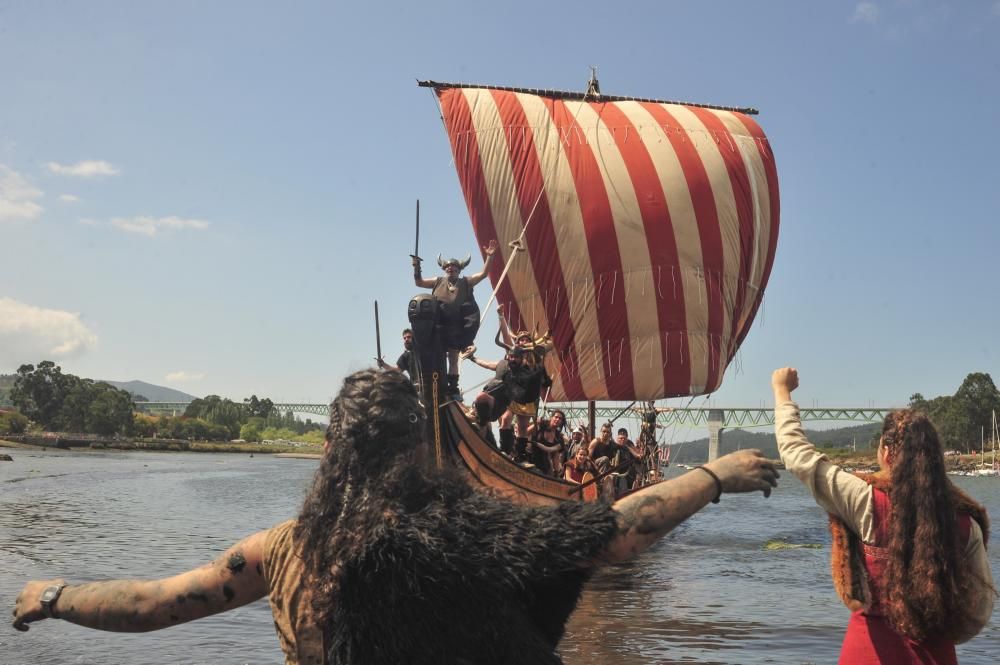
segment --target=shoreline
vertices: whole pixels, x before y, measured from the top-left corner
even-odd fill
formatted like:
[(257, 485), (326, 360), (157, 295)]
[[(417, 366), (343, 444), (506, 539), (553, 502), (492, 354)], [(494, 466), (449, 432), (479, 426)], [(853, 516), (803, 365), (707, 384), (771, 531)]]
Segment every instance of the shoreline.
[(128, 440), (105, 442), (94, 442), (88, 445), (58, 445), (57, 439), (50, 445), (14, 441), (0, 437), (0, 449), (41, 451), (50, 449), (88, 453), (111, 450), (122, 452), (162, 452), (171, 453), (180, 452), (246, 454), (262, 454), (292, 458), (317, 459), (321, 457), (321, 446), (286, 446), (245, 443), (213, 442), (204, 441), (182, 442), (170, 440), (146, 440), (140, 441)]

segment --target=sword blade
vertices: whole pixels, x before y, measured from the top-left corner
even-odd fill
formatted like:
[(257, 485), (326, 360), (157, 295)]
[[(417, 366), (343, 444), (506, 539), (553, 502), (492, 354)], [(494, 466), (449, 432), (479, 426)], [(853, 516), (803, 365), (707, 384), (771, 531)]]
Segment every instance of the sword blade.
[(381, 360), (382, 358), (380, 335), (379, 310), (377, 300), (374, 302), (375, 320), (376, 343), (377, 345), (377, 356), (376, 360)]
[(419, 242), (420, 220), (420, 206), (419, 199), (417, 199), (416, 204), (416, 228), (415, 243), (414, 256), (417, 257), (419, 256)]

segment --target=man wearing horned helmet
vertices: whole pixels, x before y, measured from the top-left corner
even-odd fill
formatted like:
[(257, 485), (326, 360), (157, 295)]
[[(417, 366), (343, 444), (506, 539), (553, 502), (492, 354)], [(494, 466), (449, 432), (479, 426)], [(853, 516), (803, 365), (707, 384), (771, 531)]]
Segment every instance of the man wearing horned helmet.
[(444, 261), (439, 253), (438, 263), (446, 275), (432, 279), (422, 278), (420, 257), (413, 257), (414, 281), (416, 286), (431, 289), (433, 297), (439, 302), (444, 345), (448, 356), (448, 369), (446, 393), (454, 399), (462, 400), (458, 385), (459, 377), (460, 351), (472, 344), (478, 331), (480, 319), (479, 310), (473, 294), (473, 287), (486, 277), (493, 261), (497, 246), (495, 239), (482, 249), (485, 254), (484, 266), (480, 272), (468, 277), (461, 277), (460, 273), (471, 262), (471, 254), (461, 260), (453, 258)]

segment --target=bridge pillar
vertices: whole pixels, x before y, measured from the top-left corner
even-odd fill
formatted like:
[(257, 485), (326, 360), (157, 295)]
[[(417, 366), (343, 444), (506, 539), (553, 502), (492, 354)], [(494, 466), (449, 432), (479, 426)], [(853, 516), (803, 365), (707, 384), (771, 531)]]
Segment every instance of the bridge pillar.
[(707, 422), (709, 433), (708, 462), (711, 462), (718, 458), (722, 440), (723, 425), (725, 417), (724, 411), (720, 409), (711, 409), (708, 414)]

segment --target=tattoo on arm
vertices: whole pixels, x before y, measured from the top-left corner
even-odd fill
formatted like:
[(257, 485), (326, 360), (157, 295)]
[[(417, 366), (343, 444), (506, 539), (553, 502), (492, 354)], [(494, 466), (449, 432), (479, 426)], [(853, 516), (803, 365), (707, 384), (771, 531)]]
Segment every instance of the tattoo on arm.
[(266, 596), (267, 591), (261, 564), (264, 536), (263, 532), (242, 541), (211, 563), (179, 575), (161, 580), (115, 580), (70, 586), (65, 589), (56, 606), (56, 617), (94, 629), (119, 632), (146, 632), (197, 619), (240, 606)]
[[(707, 504), (711, 498), (709, 485), (711, 481), (706, 474), (699, 474), (692, 477), (685, 476), (647, 488), (617, 502), (614, 507), (618, 512), (618, 532), (605, 554), (612, 560), (622, 560), (630, 558), (641, 552)], [(706, 475), (706, 479), (701, 479), (698, 475)]]

